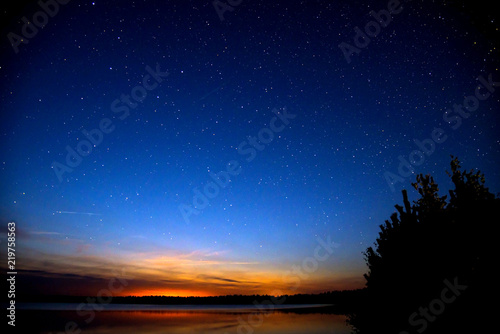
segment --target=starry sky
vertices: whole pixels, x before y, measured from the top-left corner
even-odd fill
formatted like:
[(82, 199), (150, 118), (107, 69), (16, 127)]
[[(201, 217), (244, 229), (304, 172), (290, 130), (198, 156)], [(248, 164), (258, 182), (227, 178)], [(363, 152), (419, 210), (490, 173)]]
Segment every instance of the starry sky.
[(444, 195), (451, 185), (447, 175), (451, 155), (458, 156), (465, 169), (481, 169), (492, 192), (500, 193), (499, 148), (500, 72), (498, 68), (499, 23), (490, 7), (465, 1), (173, 1), (63, 0), (44, 5), (29, 1), (2, 12), (2, 41), (0, 50), (1, 106), (0, 197), (1, 243), (6, 241), (7, 222), (16, 221), (18, 271), (26, 292), (91, 295), (106, 286), (112, 277), (125, 277), (127, 282), (120, 295), (203, 295), (316, 292), (363, 287), (366, 268), (362, 252), (375, 241), (380, 226), (394, 211), (394, 205), (402, 202), (401, 189), (410, 189), (417, 173), (432, 173)]

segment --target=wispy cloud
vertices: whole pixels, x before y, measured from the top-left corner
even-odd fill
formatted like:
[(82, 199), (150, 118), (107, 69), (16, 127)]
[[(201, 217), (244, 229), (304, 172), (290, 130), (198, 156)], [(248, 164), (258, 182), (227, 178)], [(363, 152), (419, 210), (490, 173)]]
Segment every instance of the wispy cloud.
[(93, 216), (98, 215), (98, 216), (102, 215), (98, 213), (87, 212), (83, 212), (65, 211), (57, 211), (54, 213), (61, 214), (69, 214), (86, 215)]
[(234, 279), (230, 279), (222, 277), (213, 276), (202, 274), (198, 275), (197, 278), (204, 280), (212, 280), (225, 282), (234, 283), (240, 283), (242, 282)]
[(29, 231), (30, 234), (37, 235), (60, 235), (62, 234), (58, 232), (42, 231)]

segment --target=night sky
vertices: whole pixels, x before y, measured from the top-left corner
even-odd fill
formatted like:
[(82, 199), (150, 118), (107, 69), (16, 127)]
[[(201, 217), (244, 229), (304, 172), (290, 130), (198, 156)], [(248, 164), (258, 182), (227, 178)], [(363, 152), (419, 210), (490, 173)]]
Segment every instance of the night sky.
[[(498, 23), (488, 12), (457, 1), (218, 1), (121, 1), (61, 1), (45, 10), (36, 2), (3, 15), (0, 66), (1, 87), (0, 216), (4, 245), (8, 221), (16, 221), (18, 273), (34, 293), (93, 294), (118, 274), (129, 282), (120, 295), (201, 295), (316, 292), (363, 287), (366, 268), (362, 252), (376, 240), (380, 226), (402, 201), (401, 189), (410, 189), (411, 200), (417, 197), (410, 184), (418, 173), (432, 173), (443, 195), (452, 186), (447, 175), (451, 155), (458, 156), (465, 169), (481, 169), (493, 194), (500, 192), (499, 151), (500, 72), (498, 68)], [(27, 25), (22, 17), (46, 26)]]

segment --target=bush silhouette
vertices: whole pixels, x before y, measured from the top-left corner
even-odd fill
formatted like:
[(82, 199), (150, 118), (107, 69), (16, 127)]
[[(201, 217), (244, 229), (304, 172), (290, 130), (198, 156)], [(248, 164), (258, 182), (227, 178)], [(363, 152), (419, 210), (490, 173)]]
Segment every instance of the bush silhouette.
[[(408, 199), (407, 192), (403, 190), (403, 206), (395, 205), (397, 211), (383, 224), (374, 248), (369, 246), (364, 255), (369, 270), (365, 275), (366, 286), (355, 310), (348, 318), (357, 333), (455, 333), (475, 332), (490, 319), (486, 315), (493, 288), (495, 264), (493, 254), (494, 223), (498, 223), (498, 208), (500, 201), (485, 186), (484, 176), (478, 171), (462, 171), (458, 159), (452, 156), (450, 177), (456, 189), (449, 191), (449, 197), (438, 195), (438, 186), (431, 176), (419, 174), (412, 186), (420, 193), (420, 198), (411, 204)], [(455, 297), (453, 293), (453, 284), (461, 287)]]

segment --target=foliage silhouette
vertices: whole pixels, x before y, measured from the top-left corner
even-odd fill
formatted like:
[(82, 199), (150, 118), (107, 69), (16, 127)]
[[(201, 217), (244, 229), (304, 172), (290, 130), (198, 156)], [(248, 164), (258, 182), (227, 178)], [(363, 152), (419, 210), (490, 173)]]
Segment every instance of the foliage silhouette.
[[(369, 246), (364, 255), (369, 270), (365, 275), (366, 287), (355, 309), (349, 316), (349, 322), (357, 333), (461, 333), (476, 332), (494, 318), (487, 316), (492, 291), (495, 266), (493, 244), (493, 224), (498, 222), (498, 208), (500, 201), (485, 186), (485, 177), (478, 171), (462, 171), (458, 159), (452, 156), (450, 178), (456, 189), (449, 191), (449, 198), (438, 194), (439, 189), (432, 176), (419, 174), (412, 185), (420, 195), (419, 199), (410, 204), (406, 190), (402, 190), (403, 206), (396, 205), (396, 212), (383, 224), (374, 248)], [(459, 286), (458, 290), (449, 286)]]

